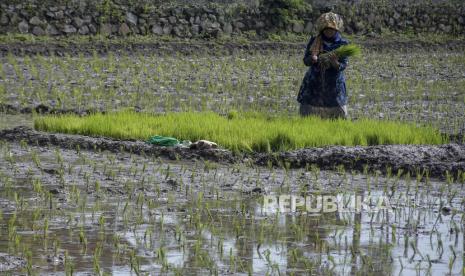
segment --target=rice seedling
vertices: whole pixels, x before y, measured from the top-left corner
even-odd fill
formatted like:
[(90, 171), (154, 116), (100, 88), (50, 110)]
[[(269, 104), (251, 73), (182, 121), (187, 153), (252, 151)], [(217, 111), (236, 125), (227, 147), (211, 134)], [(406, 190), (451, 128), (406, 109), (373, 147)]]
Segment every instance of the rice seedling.
[[(281, 91), (297, 91), (303, 67), (300, 58), (301, 52), (272, 53), (219, 57), (148, 56), (120, 57), (114, 55), (73, 58), (69, 56), (48, 58), (45, 64), (53, 64), (56, 68), (50, 76), (66, 93), (61, 95), (59, 104), (89, 106), (112, 106), (107, 103), (113, 103), (115, 108), (134, 106), (136, 102), (151, 111), (170, 111), (169, 107), (176, 109), (185, 105), (187, 109), (197, 106), (208, 106), (218, 112), (222, 112), (232, 104), (237, 110), (256, 110), (290, 113), (297, 107), (295, 101)], [(407, 108), (413, 111), (412, 121), (422, 113), (444, 126), (434, 115), (443, 112), (453, 115), (457, 109), (450, 104), (433, 105), (435, 98), (444, 91), (451, 91), (460, 86), (460, 82), (453, 80), (455, 85), (446, 84), (442, 80), (427, 82), (435, 79), (435, 71), (442, 66), (439, 60), (443, 58), (456, 65), (448, 70), (461, 69), (459, 61), (463, 61), (463, 55), (453, 54), (435, 53), (430, 60), (419, 59), (424, 53), (413, 53), (409, 55), (396, 54), (389, 59), (383, 54), (367, 51), (365, 59), (354, 59), (347, 75), (351, 95), (356, 99), (353, 103), (365, 108), (353, 110), (355, 117), (367, 112), (375, 117), (382, 113), (385, 118), (393, 119), (397, 118), (405, 97), (426, 98), (419, 93), (434, 97), (430, 102), (428, 97), (426, 111), (418, 102)], [(19, 61), (12, 55), (6, 62), (8, 67), (18, 63), (34, 71), (39, 60)], [(42, 87), (45, 92), (49, 87), (50, 79), (31, 80), (35, 87)], [(177, 105), (162, 92), (176, 91), (182, 101)], [(13, 92), (18, 84), (27, 85), (27, 82), (12, 82), (7, 76), (8, 95)], [(381, 101), (390, 102), (391, 93), (395, 99), (395, 109), (375, 103)], [(130, 86), (131, 81), (126, 81), (132, 76), (141, 76), (135, 79), (140, 82), (139, 88)], [(83, 89), (77, 90), (62, 79), (73, 80)], [(113, 83), (105, 83), (109, 76), (108, 71), (115, 75)], [(211, 97), (202, 97), (220, 92), (229, 96)], [(89, 59), (97, 71), (86, 70)], [(47, 101), (55, 100), (60, 94), (51, 95), (45, 97)], [(207, 76), (216, 81), (202, 85)], [(375, 83), (375, 90), (368, 85), (376, 79), (382, 79)], [(113, 91), (105, 87), (112, 84), (119, 88)], [(74, 71), (81, 67), (81, 74), (69, 73)], [(147, 90), (156, 90), (156, 98)], [(26, 90), (20, 90), (25, 98), (28, 96)], [(359, 94), (364, 94), (363, 100), (359, 101)], [(458, 120), (457, 125), (463, 125), (463, 120)], [(392, 72), (392, 76), (385, 76), (386, 72)], [(416, 88), (408, 89), (412, 82)], [(187, 82), (185, 75), (191, 76)], [(72, 102), (65, 98), (75, 98)], [(75, 100), (80, 97), (84, 102)], [(407, 67), (398, 67), (405, 63)], [(257, 99), (263, 99), (258, 105)], [(190, 63), (193, 66), (182, 66)], [(447, 110), (444, 106), (453, 107)], [(157, 76), (155, 80), (150, 76)], [(58, 93), (58, 89), (51, 89)]]
[[(60, 243), (61, 250), (69, 250), (69, 259), (80, 263), (73, 273), (105, 271), (116, 263), (130, 270), (130, 253), (133, 249), (132, 265), (137, 268), (138, 262), (142, 272), (145, 264), (150, 264), (150, 257), (145, 258), (143, 254), (150, 256), (159, 248), (163, 248), (166, 261), (163, 272), (174, 273), (182, 264), (190, 271), (213, 272), (228, 269), (232, 272), (261, 274), (282, 272), (284, 262), (298, 274), (317, 268), (335, 274), (351, 271), (361, 274), (372, 271), (396, 274), (401, 270), (411, 273), (424, 273), (430, 264), (433, 271), (460, 272), (459, 257), (452, 263), (454, 253), (461, 252), (463, 219), (460, 212), (441, 217), (435, 212), (448, 204), (463, 210), (460, 187), (460, 174), (449, 175), (436, 191), (436, 179), (427, 180), (427, 174), (412, 176), (402, 172), (381, 176), (367, 167), (363, 175), (339, 167), (336, 172), (327, 172), (315, 166), (300, 170), (273, 167), (269, 169), (238, 164), (228, 167), (207, 162), (184, 163), (168, 162), (161, 159), (122, 153), (117, 155), (105, 153), (82, 151), (77, 155), (74, 150), (62, 150), (63, 164), (72, 163), (74, 168), (70, 173), (73, 179), (64, 187), (70, 198), (66, 205), (59, 203), (60, 195), (53, 196), (51, 213), (49, 206), (48, 184), (59, 184), (59, 177), (47, 178), (45, 173), (32, 179), (41, 180), (37, 190), (48, 191), (40, 199), (34, 189), (34, 181), (19, 185), (30, 190), (29, 194), (17, 189), (7, 195), (19, 211), (17, 218), (23, 217), (22, 204), (25, 210), (37, 205), (46, 211), (37, 212), (34, 219), (17, 219), (14, 224), (18, 240), (13, 234), (10, 250), (14, 252), (15, 242), (19, 241), (18, 249), (29, 240), (21, 232), (24, 227), (39, 229), (41, 238), (44, 219), (49, 218), (48, 242), (52, 244), (51, 252), (57, 249), (56, 239), (63, 241), (61, 231), (57, 231), (56, 221), (63, 221), (68, 229), (64, 237), (79, 250), (70, 250), (66, 243)], [(426, 200), (420, 209), (397, 204), (393, 212), (357, 216), (341, 213), (337, 221), (333, 215), (322, 214), (318, 216), (276, 213), (264, 214), (254, 208), (255, 199), (245, 196), (252, 188), (260, 186), (266, 194), (281, 191), (288, 193), (300, 191), (310, 193), (319, 188), (321, 194), (329, 188), (344, 194), (361, 188), (366, 195), (385, 191), (394, 199), (402, 203), (405, 199)], [(25, 161), (37, 172), (32, 156), (33, 147), (25, 150), (30, 152), (27, 162), (18, 154), (19, 145), (8, 150), (14, 156), (18, 177), (27, 172)], [(1, 159), (0, 180), (3, 195), (8, 177), (16, 181), (7, 161)], [(42, 168), (61, 167), (53, 150), (47, 155), (40, 154), (40, 164)], [(99, 241), (102, 246), (101, 258), (93, 259), (94, 253), (83, 262), (85, 239), (90, 250)], [(417, 233), (417, 240), (409, 238), (407, 242), (408, 256), (403, 258), (404, 232)], [(377, 249), (381, 252), (380, 259), (384, 260), (385, 251), (393, 251), (392, 260), (378, 261)], [(165, 183), (169, 180), (175, 181), (184, 188), (174, 191)], [(452, 229), (455, 234), (438, 236), (444, 227)], [(111, 170), (119, 171), (116, 180), (106, 179)], [(413, 253), (422, 265), (408, 263)], [(98, 180), (100, 184), (100, 195), (95, 194), (93, 187)], [(105, 257), (108, 247), (115, 256), (109, 261)], [(9, 210), (4, 209), (5, 225), (10, 217)], [(156, 259), (160, 266), (154, 269), (158, 273), (163, 265), (162, 259)], [(444, 263), (435, 262), (441, 252)], [(172, 251), (181, 257), (173, 262)], [(76, 154), (74, 161), (67, 160), (71, 154)], [(441, 199), (444, 205), (440, 205), (432, 199)], [(264, 252), (269, 249), (268, 262)], [(365, 249), (374, 256), (367, 256)], [(65, 176), (69, 171), (65, 164)], [(33, 254), (38, 250), (31, 246)], [(89, 185), (86, 192), (86, 177)], [(370, 205), (377, 202), (370, 199)], [(431, 228), (436, 219), (436, 226)]]
[[(127, 112), (122, 113), (98, 114), (80, 118), (72, 115), (39, 117), (35, 119), (35, 128), (40, 130), (87, 135), (99, 135), (121, 139), (138, 139), (145, 140), (155, 133), (167, 136), (173, 136), (183, 139), (191, 140), (206, 139), (215, 141), (227, 148), (234, 150), (244, 150), (265, 151), (270, 147), (274, 150), (288, 150), (312, 146), (335, 145), (352, 145), (356, 144), (365, 145), (388, 144), (415, 144), (422, 143), (439, 144), (446, 141), (436, 129), (427, 126), (419, 127), (415, 125), (395, 122), (377, 121), (366, 119), (350, 122), (341, 120), (327, 121), (312, 117), (306, 118), (267, 118), (262, 115), (255, 114), (236, 119), (229, 120), (213, 113), (181, 113), (161, 115), (152, 115)], [(258, 131), (252, 132), (246, 130), (254, 128)]]

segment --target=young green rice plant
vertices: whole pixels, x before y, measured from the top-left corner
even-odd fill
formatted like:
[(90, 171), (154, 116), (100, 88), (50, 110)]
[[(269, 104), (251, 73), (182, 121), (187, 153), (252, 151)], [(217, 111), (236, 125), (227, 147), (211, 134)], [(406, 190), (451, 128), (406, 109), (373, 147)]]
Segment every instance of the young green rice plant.
[(79, 243), (83, 245), (83, 251), (86, 252), (87, 250), (87, 239), (83, 226), (81, 226), (79, 232)]
[(102, 243), (98, 242), (94, 250), (93, 259), (93, 263), (94, 271), (97, 275), (101, 275), (100, 258), (100, 257), (102, 253), (102, 247), (103, 247)]
[(66, 250), (65, 253), (64, 263), (65, 271), (66, 276), (72, 276), (74, 273), (74, 265), (68, 253), (68, 250)]
[(13, 213), (8, 221), (8, 238), (9, 242), (15, 241), (14, 240), (17, 234), (16, 225), (15, 227), (16, 220), (17, 218), (16, 213)]
[(356, 56), (361, 54), (361, 48), (358, 46), (354, 44), (350, 44), (348, 45), (344, 45), (331, 52), (325, 53), (319, 55), (320, 64), (325, 68), (329, 68), (330, 64), (330, 58), (331, 54), (335, 54), (339, 59), (349, 57)]
[(105, 218), (103, 212), (99, 218), (99, 228), (100, 232), (104, 232), (105, 228)]
[(96, 179), (95, 186), (95, 191), (97, 195), (100, 194), (100, 187), (101, 185), (99, 181), (97, 180)]
[(37, 178), (38, 179), (34, 178), (32, 181), (33, 187), (34, 192), (35, 192), (40, 195), (44, 194), (43, 193), (43, 190), (41, 180)]
[[(134, 250), (132, 250), (131, 249), (129, 257), (130, 257), (131, 272), (133, 269), (136, 274), (137, 275), (141, 275), (140, 262), (140, 261), (137, 255), (136, 255)], [(165, 269), (167, 268), (163, 267), (162, 270), (162, 271), (166, 271)]]
[[(214, 141), (231, 150), (243, 150), (266, 151), (266, 143), (270, 144), (272, 149), (276, 151), (296, 149), (305, 147), (331, 145), (355, 145), (354, 136), (358, 137), (357, 144), (365, 145), (386, 144), (415, 144), (420, 143), (439, 144), (445, 142), (438, 131), (430, 127), (420, 127), (396, 122), (376, 121), (365, 119), (352, 122), (342, 120), (328, 121), (315, 118), (268, 118), (261, 114), (249, 115), (237, 119), (231, 120), (210, 112), (202, 113), (181, 113), (161, 115), (155, 115), (126, 112), (121, 113), (97, 114), (79, 118), (71, 115), (40, 117), (35, 120), (35, 129), (76, 134), (93, 135), (99, 135), (122, 139), (140, 139), (145, 140), (152, 135), (156, 134), (176, 137), (180, 139), (192, 140), (205, 139)], [(253, 132), (247, 131), (251, 128), (257, 130)]]
[(28, 275), (37, 275), (36, 271), (34, 271), (33, 266), (32, 258), (32, 254), (31, 250), (26, 250), (25, 254), (26, 258), (26, 270)]

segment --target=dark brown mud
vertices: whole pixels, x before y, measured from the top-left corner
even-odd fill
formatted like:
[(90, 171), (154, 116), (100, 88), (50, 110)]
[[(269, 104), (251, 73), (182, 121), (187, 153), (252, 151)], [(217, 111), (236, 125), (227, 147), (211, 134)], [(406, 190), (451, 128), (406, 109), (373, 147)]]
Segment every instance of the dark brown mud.
[[(102, 55), (109, 53), (154, 54), (173, 54), (177, 53), (186, 55), (201, 54), (219, 55), (232, 54), (239, 51), (252, 52), (280, 51), (299, 50), (305, 48), (306, 43), (278, 42), (260, 41), (238, 42), (200, 41), (172, 42), (123, 43), (110, 41), (106, 43), (98, 42), (66, 43), (60, 42), (16, 42), (12, 43), (0, 44), (0, 56), (5, 56), (11, 54), (18, 56), (37, 55), (41, 55), (48, 56), (52, 55), (59, 56), (69, 55), (73, 56), (81, 54), (85, 56), (93, 55), (95, 53)], [(440, 42), (429, 42), (418, 40), (398, 40), (375, 38), (371, 38), (358, 41), (354, 41), (362, 46), (365, 50), (382, 51), (391, 51), (428, 50), (462, 50), (465, 46), (465, 41), (461, 40), (448, 40)]]
[(443, 179), (451, 175), (456, 179), (463, 176), (465, 169), (465, 144), (458, 144), (454, 143), (442, 145), (387, 145), (350, 147), (346, 146), (329, 146), (321, 148), (309, 148), (287, 152), (271, 153), (249, 153), (239, 154), (223, 149), (196, 150), (179, 147), (158, 147), (139, 141), (128, 141), (118, 140), (101, 137), (91, 137), (79, 135), (58, 134), (41, 132), (25, 127), (15, 127), (17, 128), (0, 131), (0, 139), (8, 141), (21, 141), (33, 145), (43, 146), (50, 145), (68, 149), (91, 150), (95, 151), (126, 152), (142, 155), (167, 158), (173, 160), (206, 160), (223, 163), (232, 163), (243, 162), (265, 166), (278, 166), (288, 168), (305, 168), (315, 165), (322, 169), (337, 169), (342, 165), (346, 170), (365, 171), (379, 171), (385, 174), (404, 174), (428, 176)]
[(328, 169), (335, 169), (339, 166), (343, 166), (347, 169), (362, 171), (366, 169), (373, 171), (379, 170), (383, 173), (410, 173), (410, 175), (427, 175), (432, 177), (445, 178), (448, 173), (455, 176), (465, 171), (465, 145), (461, 144), (447, 144), (443, 145), (394, 145), (360, 146), (353, 147), (341, 146), (330, 146), (322, 148), (311, 148), (288, 152), (279, 153), (275, 156), (267, 154), (257, 155), (255, 159), (255, 163), (260, 164), (279, 164), (287, 161), (289, 167), (294, 168), (304, 167), (310, 164), (314, 164), (321, 168)]
[(8, 141), (23, 141), (29, 144), (41, 146), (51, 145), (69, 149), (93, 150), (97, 150), (113, 152), (128, 152), (136, 154), (168, 158), (174, 160), (184, 159), (189, 160), (200, 159), (209, 160), (217, 162), (234, 162), (239, 160), (229, 151), (221, 149), (214, 149), (192, 150), (188, 148), (176, 147), (156, 147), (141, 141), (125, 141), (117, 140), (101, 137), (98, 138), (78, 135), (56, 134), (36, 131), (27, 127), (17, 127), (13, 129), (0, 131), (0, 139)]
[(87, 115), (98, 112), (105, 113), (105, 110), (87, 109), (60, 109), (49, 106), (43, 104), (39, 104), (35, 106), (19, 107), (21, 106), (9, 104), (0, 103), (0, 113), (11, 114), (29, 114), (33, 113), (46, 115), (47, 114), (70, 114), (83, 115)]

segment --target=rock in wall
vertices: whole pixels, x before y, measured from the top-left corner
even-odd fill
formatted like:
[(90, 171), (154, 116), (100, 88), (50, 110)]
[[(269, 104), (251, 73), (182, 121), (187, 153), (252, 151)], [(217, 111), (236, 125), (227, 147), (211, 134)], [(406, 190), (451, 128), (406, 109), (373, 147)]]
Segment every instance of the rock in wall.
[[(39, 1), (29, 0), (25, 1), (5, 0), (0, 5), (0, 33), (30, 33), (38, 36), (83, 35), (92, 35), (96, 34), (125, 36), (134, 34), (145, 35), (169, 35), (183, 38), (228, 36), (245, 32), (253, 32), (259, 35), (281, 31), (297, 33), (311, 33), (315, 31), (314, 24), (320, 12), (315, 2), (313, 10), (310, 4), (304, 9), (297, 8), (285, 10), (264, 4), (271, 1), (284, 2), (289, 0), (281, 0), (251, 1), (254, 3), (230, 5), (175, 5), (157, 4), (156, 0), (146, 1), (122, 0), (97, 0)], [(392, 31), (429, 32), (456, 34), (463, 34), (465, 25), (465, 3), (439, 2), (432, 5), (406, 1), (399, 3), (370, 2), (340, 1), (333, 10), (343, 16), (346, 33), (380, 33), (383, 29)]]

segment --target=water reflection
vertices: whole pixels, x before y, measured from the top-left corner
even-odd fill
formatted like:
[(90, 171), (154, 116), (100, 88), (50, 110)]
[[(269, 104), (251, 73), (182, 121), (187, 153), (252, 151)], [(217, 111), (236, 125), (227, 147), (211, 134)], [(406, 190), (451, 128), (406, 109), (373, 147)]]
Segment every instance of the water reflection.
[[(207, 173), (194, 166), (191, 171), (180, 165), (165, 164), (152, 168), (150, 163), (145, 172), (154, 171), (153, 179), (165, 180), (175, 172), (186, 176), (177, 179), (184, 184), (174, 188), (147, 181), (143, 184), (134, 177), (139, 161), (131, 158), (126, 173), (116, 182), (109, 182), (96, 189), (97, 180), (89, 175), (104, 177), (109, 169), (123, 170), (118, 166), (129, 162), (122, 157), (120, 165), (111, 156), (105, 157), (109, 161), (93, 158), (96, 162), (84, 162), (80, 153), (68, 157), (64, 171), (69, 173), (66, 184), (60, 182), (60, 165), (56, 163), (60, 156), (57, 152), (40, 158), (40, 171), (33, 161), (36, 149), (30, 152), (20, 151), (12, 160), (8, 157), (20, 149), (5, 147), (1, 153), (7, 156), (0, 160), (0, 173), (0, 235), (0, 252), (27, 259), (29, 252), (35, 269), (41, 273), (64, 275), (67, 254), (77, 275), (101, 272), (122, 275), (142, 273), (191, 275), (200, 274), (332, 274), (355, 275), (374, 274), (378, 275), (445, 274), (461, 274), (463, 267), (464, 234), (463, 227), (463, 184), (438, 182), (434, 185), (418, 182), (416, 187), (403, 182), (381, 180), (385, 185), (374, 186), (370, 189), (356, 189), (366, 184), (366, 178), (353, 176), (353, 190), (345, 188), (336, 192), (295, 189), (290, 192), (297, 196), (312, 194), (326, 196), (355, 195), (365, 199), (384, 196), (389, 198), (391, 209), (372, 212), (365, 210), (361, 212), (344, 211), (305, 213), (300, 208), (294, 212), (282, 212), (277, 208), (264, 208), (264, 196), (280, 196), (289, 192), (276, 185), (264, 195), (236, 190), (224, 191), (218, 188), (218, 175), (214, 169)], [(231, 175), (231, 171), (219, 169), (224, 181)], [(16, 269), (8, 269), (14, 272), (27, 272), (24, 264)], [(193, 182), (192, 171), (197, 172), (199, 182)], [(42, 186), (35, 182), (42, 175)]]

